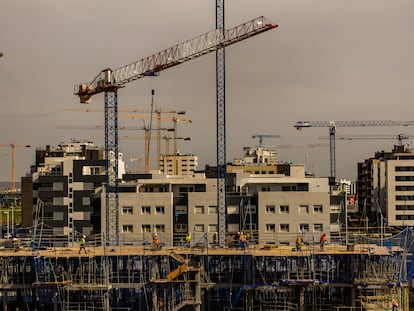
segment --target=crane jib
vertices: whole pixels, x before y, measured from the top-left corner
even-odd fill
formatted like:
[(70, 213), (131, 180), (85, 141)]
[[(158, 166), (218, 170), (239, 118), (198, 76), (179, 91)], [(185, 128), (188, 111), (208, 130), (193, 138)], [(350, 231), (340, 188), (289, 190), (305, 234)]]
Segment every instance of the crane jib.
[(79, 96), (83, 103), (90, 102), (90, 97), (94, 95), (105, 91), (109, 88), (118, 88), (123, 86), (128, 83), (147, 76), (152, 76), (158, 74), (158, 72), (204, 55), (238, 42), (269, 30), (279, 26), (272, 23), (269, 20), (262, 16), (227, 30), (216, 29), (147, 57), (114, 70), (108, 69), (102, 70), (91, 83), (83, 83), (75, 85), (74, 94)]

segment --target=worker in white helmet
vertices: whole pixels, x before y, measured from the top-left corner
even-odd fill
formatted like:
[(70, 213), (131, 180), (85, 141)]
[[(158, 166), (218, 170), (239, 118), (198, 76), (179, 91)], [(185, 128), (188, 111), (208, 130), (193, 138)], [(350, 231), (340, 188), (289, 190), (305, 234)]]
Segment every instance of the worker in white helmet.
[(83, 235), (82, 236), (80, 239), (80, 248), (78, 253), (81, 254), (79, 253), (83, 250), (85, 253), (86, 255), (87, 252), (85, 247), (86, 243), (86, 237), (87, 236)]

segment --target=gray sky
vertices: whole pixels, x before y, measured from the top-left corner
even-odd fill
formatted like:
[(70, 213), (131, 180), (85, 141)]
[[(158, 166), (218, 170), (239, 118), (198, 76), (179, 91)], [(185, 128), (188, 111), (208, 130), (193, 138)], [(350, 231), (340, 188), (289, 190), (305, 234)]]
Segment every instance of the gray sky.
[[(263, 140), (267, 146), (327, 143), (318, 137), (328, 135), (328, 128), (313, 128), (297, 131), (293, 126), (298, 120), (413, 120), (411, 113), (414, 95), (414, 35), (414, 2), (410, 0), (351, 0), (343, 1), (321, 0), (225, 0), (226, 27), (229, 28), (263, 15), (280, 27), (226, 48), (227, 161), (242, 157), (242, 147), (258, 145), (258, 139), (252, 139), (252, 133), (277, 134), (282, 138)], [(104, 112), (67, 111), (68, 108), (86, 109), (73, 94), (74, 84), (91, 81), (103, 68), (117, 68), (214, 29), (215, 25), (215, 1), (187, 0), (116, 1), (100, 0), (1, 0), (0, 5), (0, 51), (5, 54), (0, 60), (0, 103), (3, 109), (0, 118), (1, 144), (32, 144), (32, 149), (16, 149), (16, 178), (25, 175), (34, 161), (35, 149), (73, 139), (94, 141), (103, 146), (104, 131), (56, 129), (58, 125), (104, 125)], [(178, 136), (191, 136), (191, 142), (177, 141), (180, 152), (198, 154), (201, 168), (216, 161), (215, 76), (215, 57), (213, 53), (161, 72), (159, 77), (142, 79), (131, 83), (119, 91), (119, 109), (135, 108), (149, 111), (151, 101), (151, 89), (155, 90), (155, 105), (162, 110), (185, 110), (193, 124), (178, 124)], [(396, 141), (337, 141), (337, 177), (355, 179), (357, 162), (374, 155), (377, 150), (391, 150)], [(322, 176), (329, 176), (329, 147), (316, 148), (278, 148), (280, 160), (307, 164), (309, 169)], [(130, 170), (135, 169), (137, 162), (129, 162), (130, 158), (144, 158), (144, 139), (120, 139), (120, 147)], [(414, 134), (413, 128), (386, 127), (356, 128), (338, 128), (337, 134)], [(0, 180), (9, 180), (11, 173), (10, 148), (4, 147), (0, 149)], [(104, 107), (103, 95), (96, 95), (88, 107), (99, 109)], [(119, 125), (143, 125), (143, 121), (120, 118)], [(120, 131), (120, 135), (143, 135), (141, 131)], [(157, 144), (152, 141), (153, 151)]]

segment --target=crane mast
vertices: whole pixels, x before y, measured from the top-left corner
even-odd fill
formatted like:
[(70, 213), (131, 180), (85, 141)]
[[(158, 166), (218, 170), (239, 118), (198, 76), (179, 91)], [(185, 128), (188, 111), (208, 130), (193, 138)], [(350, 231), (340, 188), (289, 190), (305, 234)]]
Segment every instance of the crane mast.
[(118, 100), (117, 95), (118, 89), (123, 87), (128, 83), (147, 76), (152, 76), (161, 71), (210, 53), (216, 51), (217, 87), (217, 144), (218, 188), (219, 240), (220, 245), (225, 244), (225, 192), (221, 193), (225, 188), (225, 117), (224, 92), (225, 88), (224, 81), (224, 48), (233, 44), (277, 27), (277, 26), (262, 16), (227, 30), (224, 29), (224, 0), (216, 0), (216, 29), (147, 57), (114, 70), (108, 68), (101, 71), (91, 82), (77, 84), (74, 88), (74, 94), (80, 97), (80, 103), (90, 103), (92, 96), (101, 93), (105, 93), (105, 146), (106, 168), (106, 184), (105, 188), (106, 204), (106, 243), (113, 245), (119, 245), (119, 229), (118, 196), (119, 187), (117, 174), (118, 170)]
[(21, 145), (12, 143), (10, 144), (1, 144), (0, 147), (11, 147), (11, 191), (13, 194), (16, 190), (15, 185), (15, 165), (16, 151), (16, 147), (22, 147), (29, 148), (32, 146), (30, 145)]
[(414, 125), (414, 121), (404, 121), (382, 120), (361, 120), (357, 121), (297, 121), (294, 127), (298, 130), (302, 130), (303, 128), (318, 127), (329, 127), (330, 163), (330, 174), (331, 178), (335, 179), (336, 175), (336, 150), (335, 146), (336, 134), (336, 127), (348, 127), (389, 126), (407, 126)]
[[(226, 240), (226, 217), (227, 213), (226, 196), (226, 117), (225, 94), (225, 48), (216, 50), (216, 150), (217, 172), (217, 192), (218, 236), (218, 242), (220, 246), (225, 246)], [(224, 37), (225, 35), (224, 0), (216, 0), (216, 31), (218, 35)]]

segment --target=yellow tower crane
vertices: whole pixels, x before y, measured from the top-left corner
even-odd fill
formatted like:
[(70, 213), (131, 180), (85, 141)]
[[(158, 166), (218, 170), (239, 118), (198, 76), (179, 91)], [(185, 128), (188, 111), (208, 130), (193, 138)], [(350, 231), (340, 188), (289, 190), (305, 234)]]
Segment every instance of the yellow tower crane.
[[(145, 157), (144, 161), (145, 165), (145, 173), (149, 173), (149, 146), (151, 138), (150, 131), (162, 131), (171, 132), (176, 130), (173, 128), (155, 128), (151, 129), (145, 125), (141, 127), (137, 126), (119, 126), (119, 130), (144, 130), (145, 150)], [(97, 130), (101, 130), (105, 128), (101, 125), (59, 125), (55, 128), (60, 129), (80, 129)], [(119, 139), (137, 139), (137, 136), (121, 136), (117, 135)], [(161, 151), (157, 150), (157, 159), (159, 160), (160, 156), (159, 155)], [(95, 136), (94, 135), (94, 139), (103, 139), (103, 137)]]
[[(177, 149), (178, 131), (177, 122), (191, 124), (192, 120), (180, 118), (177, 116), (186, 114), (186, 111), (180, 110), (181, 111), (169, 110), (164, 111), (159, 108), (154, 111), (156, 115), (157, 123), (157, 169), (160, 169), (161, 138), (161, 132), (162, 130), (161, 121), (173, 121), (174, 137), (174, 151), (173, 155), (177, 154)], [(132, 108), (130, 109), (125, 109), (119, 110), (118, 116), (127, 118), (132, 119), (152, 119), (152, 113), (147, 111)], [(104, 109), (94, 108), (66, 108), (62, 110), (71, 111), (100, 112), (104, 112)], [(146, 152), (149, 156), (150, 152), (150, 140), (152, 139), (151, 130), (146, 135), (149, 135), (148, 144), (146, 144)], [(171, 114), (173, 117), (162, 117), (162, 114)], [(172, 129), (168, 131), (173, 131)]]
[(31, 145), (21, 145), (12, 143), (10, 144), (0, 144), (0, 147), (11, 147), (11, 192), (15, 192), (15, 160), (16, 148), (19, 147), (31, 148)]

